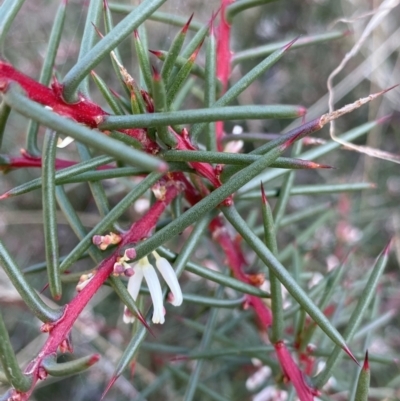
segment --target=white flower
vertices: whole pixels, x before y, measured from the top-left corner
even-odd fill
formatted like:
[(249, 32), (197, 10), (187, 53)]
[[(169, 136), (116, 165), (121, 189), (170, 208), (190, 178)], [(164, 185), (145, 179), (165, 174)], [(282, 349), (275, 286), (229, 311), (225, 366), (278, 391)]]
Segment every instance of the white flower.
[[(153, 315), (152, 319), (153, 323), (163, 324), (165, 320), (164, 317), (165, 312), (163, 304), (163, 298), (161, 286), (156, 272), (146, 256), (138, 261), (133, 267), (135, 273), (129, 278), (128, 285), (128, 291), (135, 301), (137, 299), (143, 278), (145, 278), (147, 285), (149, 289), (153, 304)], [(171, 291), (169, 301), (175, 306), (181, 305), (183, 299), (181, 290), (174, 270), (171, 265), (166, 259), (161, 257), (155, 252), (152, 253), (156, 260), (156, 266), (165, 280)], [(132, 323), (135, 319), (125, 307), (123, 319), (125, 323)]]

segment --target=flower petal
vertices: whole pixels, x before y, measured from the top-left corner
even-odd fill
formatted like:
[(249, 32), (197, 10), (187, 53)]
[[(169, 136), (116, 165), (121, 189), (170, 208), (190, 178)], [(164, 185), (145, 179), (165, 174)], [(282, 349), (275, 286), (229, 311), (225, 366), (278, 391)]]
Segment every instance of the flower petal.
[[(137, 298), (139, 293), (139, 292), (142, 280), (143, 280), (143, 272), (141, 268), (136, 268), (135, 271), (134, 275), (130, 276), (127, 288), (129, 293), (135, 302)], [(135, 322), (135, 318), (126, 306), (124, 308), (123, 321), (127, 324)]]
[(163, 297), (160, 283), (155, 270), (151, 264), (149, 264), (141, 267), (147, 284), (149, 289), (153, 304), (153, 316), (152, 320), (154, 324), (160, 323), (158, 324), (163, 324), (165, 320), (164, 316)]
[(170, 301), (172, 305), (177, 306), (181, 305), (183, 300), (182, 292), (175, 272), (171, 265), (165, 258), (159, 257), (156, 261), (156, 265), (161, 274), (171, 291), (172, 297)]
[(143, 279), (143, 269), (141, 268), (135, 268), (134, 273), (129, 279), (127, 289), (134, 301), (137, 299), (142, 281)]

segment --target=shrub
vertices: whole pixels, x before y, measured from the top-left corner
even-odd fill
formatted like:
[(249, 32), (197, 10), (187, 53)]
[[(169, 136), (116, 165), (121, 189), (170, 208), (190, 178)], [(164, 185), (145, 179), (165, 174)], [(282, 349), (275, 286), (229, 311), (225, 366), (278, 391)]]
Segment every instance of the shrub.
[[(76, 6), (61, 0), (56, 12), (39, 78), (31, 78), (25, 69), (31, 63), (16, 46), (7, 46), (9, 26), (24, 13), (23, 1), (5, 1), (0, 8), (0, 41), (3, 45), (3, 58), (0, 62), (0, 89), (3, 95), (0, 113), (1, 137), (27, 143), (19, 156), (3, 151), (0, 161), (3, 170), (16, 176), (5, 183), (14, 185), (0, 196), (2, 202), (17, 210), (27, 208), (20, 200), (24, 196), (41, 211), (44, 242), (40, 230), (7, 231), (0, 245), (0, 264), (15, 290), (0, 320), (0, 355), (3, 368), (1, 379), (11, 386), (2, 400), (27, 400), (35, 390), (39, 399), (48, 396), (45, 388), (35, 389), (38, 383), (49, 384), (52, 397), (96, 399), (112, 390), (118, 399), (174, 399), (231, 400), (248, 398), (265, 399), (298, 398), (303, 401), (350, 391), (349, 399), (367, 400), (370, 376), (368, 357), (363, 355), (373, 340), (384, 341), (380, 330), (395, 314), (380, 302), (379, 283), (391, 286), (385, 273), (391, 242), (379, 237), (381, 252), (374, 263), (362, 256), (370, 245), (371, 226), (362, 227), (376, 212), (351, 205), (350, 195), (375, 188), (370, 182), (336, 181), (329, 174), (317, 176), (315, 171), (331, 169), (324, 156), (391, 121), (383, 116), (361, 124), (354, 118), (352, 128), (343, 134), (323, 140), (315, 136), (326, 125), (384, 94), (385, 90), (349, 100), (349, 104), (335, 110), (306, 113), (297, 76), (305, 64), (299, 63), (285, 86), (279, 80), (279, 72), (287, 54), (297, 49), (348, 37), (348, 30), (308, 35), (231, 54), (231, 37), (235, 24), (244, 23), (243, 13), (270, 2), (253, 0), (223, 1), (205, 24), (158, 11), (166, 0), (145, 0), (135, 7), (92, 0), (88, 5), (76, 63), (66, 72), (56, 64), (56, 56), (70, 39), (71, 27), (64, 27), (67, 9), (75, 16)], [(16, 310), (25, 317), (26, 308), (42, 322), (40, 330), (47, 339), (29, 350), (29, 361), (22, 363), (16, 356), (10, 341), (29, 342), (36, 327), (24, 339), (23, 330), (37, 320), (15, 321)], [(257, 87), (292, 91), (293, 104), (242, 104), (247, 89)], [(165, 51), (148, 47), (153, 27), (145, 24), (152, 19), (181, 27)], [(86, 374), (91, 380), (76, 393), (67, 376), (83, 372), (96, 363)], [(12, 133), (14, 115), (27, 118), (26, 135)], [(394, 358), (372, 351), (369, 362), (390, 365)], [(333, 161), (345, 170), (353, 153), (340, 151)], [(397, 162), (396, 155), (353, 146), (357, 150)], [(261, 134), (241, 131), (252, 126), (251, 120), (266, 121)], [(136, 68), (128, 68), (127, 39), (133, 44)], [(379, 386), (391, 389), (390, 382), (378, 375)], [(333, 203), (316, 200), (334, 193)], [(58, 388), (47, 376), (63, 378)], [(354, 273), (349, 266), (360, 266), (362, 273)], [(31, 177), (16, 175), (27, 168)], [(116, 12), (124, 15), (114, 27)], [(87, 223), (85, 211), (96, 218)], [(283, 120), (296, 120), (286, 129)], [(68, 232), (60, 227), (61, 220), (69, 226)], [(34, 168), (40, 168), (41, 175), (34, 178)], [(164, 298), (176, 308), (164, 307)], [(356, 360), (365, 360), (359, 371)], [(24, 308), (15, 305), (20, 296)], [(296, 53), (301, 61), (304, 49)], [(262, 81), (269, 74), (268, 87)], [(275, 92), (270, 99), (282, 99)], [(243, 73), (234, 72), (239, 64)]]

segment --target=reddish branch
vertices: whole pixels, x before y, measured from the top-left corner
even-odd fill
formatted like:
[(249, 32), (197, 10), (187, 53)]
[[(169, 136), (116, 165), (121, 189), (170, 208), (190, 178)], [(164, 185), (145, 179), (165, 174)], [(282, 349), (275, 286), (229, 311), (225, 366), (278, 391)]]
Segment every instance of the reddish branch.
[[(184, 191), (185, 197), (192, 206), (209, 193), (209, 189), (200, 181), (200, 194), (183, 173), (170, 173), (165, 176), (161, 182), (165, 187), (165, 197), (156, 201), (147, 213), (138, 221), (133, 224), (128, 232), (122, 235), (122, 240), (115, 252), (99, 264), (93, 277), (71, 302), (65, 306), (63, 315), (58, 321), (44, 325), (43, 330), (50, 334), (39, 355), (27, 366), (25, 373), (33, 377), (32, 389), (25, 393), (14, 392), (14, 399), (23, 401), (28, 399), (37, 381), (44, 378), (42, 363), (45, 357), (56, 354), (59, 347), (69, 350), (68, 336), (75, 321), (93, 296), (113, 271), (113, 267), (122, 248), (127, 244), (136, 243), (151, 235), (152, 231), (161, 215), (180, 190)], [(106, 119), (108, 114), (101, 107), (79, 94), (77, 103), (67, 104), (62, 97), (62, 87), (56, 80), (50, 88), (46, 87), (16, 70), (8, 63), (0, 60), (0, 90), (6, 90), (9, 82), (17, 82), (24, 90), (30, 99), (52, 109), (56, 113), (74, 120), (95, 129)], [(227, 262), (236, 278), (247, 283), (254, 284), (250, 276), (246, 275), (243, 270), (246, 262), (241, 249), (228, 233), (221, 218), (217, 217), (209, 225), (210, 230), (226, 255)], [(226, 8), (233, 0), (222, 0), (221, 17), (217, 41), (217, 75), (223, 86), (223, 92), (227, 88), (230, 72), (230, 26), (225, 17)], [(302, 374), (282, 342), (275, 345), (279, 360), (286, 375), (292, 381), (302, 401), (311, 399), (313, 392), (304, 382)], [(157, 155), (160, 149), (157, 143), (148, 137), (146, 129), (131, 128), (119, 131), (138, 140), (144, 152)], [(260, 298), (248, 295), (246, 303), (254, 308), (264, 332), (271, 324), (272, 320), (271, 312)], [(200, 175), (208, 180), (214, 189), (222, 185), (219, 178), (220, 170), (213, 168), (210, 164), (191, 161), (190, 166)], [(39, 167), (41, 161), (25, 154), (22, 158), (9, 159), (9, 165), (13, 167)], [(191, 143), (187, 130), (183, 130), (181, 134), (174, 133), (177, 140), (176, 150), (197, 150)], [(149, 112), (153, 112), (152, 100), (147, 92), (141, 92)], [(223, 123), (217, 123), (217, 142), (220, 150), (223, 133)], [(64, 167), (73, 162), (58, 159), (55, 168)], [(233, 198), (229, 197), (223, 202), (227, 205), (231, 204)]]
[[(227, 264), (231, 269), (236, 278), (241, 281), (250, 284), (254, 284), (250, 277), (243, 272), (243, 268), (246, 264), (246, 261), (244, 257), (240, 246), (232, 240), (221, 218), (218, 217), (213, 219), (210, 225), (210, 230), (213, 234), (213, 238), (221, 247), (225, 253), (227, 260)], [(259, 297), (251, 295), (246, 295), (246, 304), (253, 307), (260, 322), (262, 331), (266, 331), (268, 327), (272, 324), (272, 315), (270, 310)]]
[(313, 388), (307, 383), (306, 378), (293, 359), (291, 355), (283, 341), (279, 341), (274, 345), (277, 357), (282, 370), (285, 376), (286, 380), (290, 380), (295, 388), (300, 401), (313, 401), (314, 396), (321, 394), (317, 390)]
[[(226, 9), (234, 0), (221, 0), (220, 21), (218, 29), (217, 44), (217, 76), (222, 84), (222, 93), (223, 95), (226, 91), (231, 73), (231, 57), (232, 55), (230, 47), (231, 25), (226, 18)], [(222, 151), (222, 139), (224, 135), (223, 121), (218, 121), (216, 124), (216, 138), (218, 150)]]
[[(20, 149), (21, 157), (12, 156), (0, 154), (0, 170), (6, 172), (12, 169), (21, 168), (42, 168), (42, 161), (41, 157), (31, 156), (25, 149)], [(74, 161), (57, 158), (55, 160), (55, 170), (66, 168), (78, 163)], [(111, 165), (105, 165), (97, 167), (98, 170), (109, 169), (116, 168)]]
[(164, 182), (166, 189), (164, 198), (156, 201), (145, 215), (131, 226), (127, 233), (123, 234), (121, 242), (113, 254), (101, 262), (97, 268), (93, 277), (87, 284), (75, 297), (69, 304), (65, 305), (62, 317), (56, 322), (44, 324), (41, 330), (49, 333), (48, 339), (36, 358), (29, 364), (25, 370), (26, 375), (31, 375), (33, 380), (31, 389), (25, 393), (14, 392), (14, 399), (20, 401), (24, 401), (28, 399), (34, 388), (37, 381), (44, 378), (43, 375), (42, 362), (45, 357), (56, 354), (60, 346), (67, 350), (71, 350), (68, 336), (74, 323), (90, 300), (99, 289), (113, 271), (113, 266), (121, 252), (121, 249), (127, 244), (136, 243), (150, 236), (158, 220), (167, 207), (179, 192), (178, 186), (167, 179)]

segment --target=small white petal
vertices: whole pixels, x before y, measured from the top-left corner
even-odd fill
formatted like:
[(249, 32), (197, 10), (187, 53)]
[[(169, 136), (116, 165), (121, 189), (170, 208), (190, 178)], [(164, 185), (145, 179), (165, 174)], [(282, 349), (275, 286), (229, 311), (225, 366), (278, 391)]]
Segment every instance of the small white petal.
[(165, 258), (159, 257), (156, 261), (156, 265), (162, 276), (169, 287), (172, 293), (171, 304), (175, 306), (181, 306), (183, 299), (182, 292), (175, 272), (171, 265)]
[(129, 278), (128, 283), (127, 289), (134, 301), (137, 299), (142, 281), (143, 279), (143, 269), (141, 268), (135, 268), (135, 272), (134, 275)]
[[(57, 144), (57, 148), (64, 148), (70, 144), (74, 141), (74, 138), (67, 136), (67, 137), (63, 139), (59, 138)], [(51, 110), (53, 109), (51, 108), (50, 108)]]
[(134, 315), (133, 317), (132, 315), (128, 308), (126, 306), (124, 307), (123, 322), (126, 324), (134, 323), (135, 319)]
[(164, 312), (162, 291), (160, 283), (155, 270), (151, 264), (149, 264), (142, 267), (142, 270), (147, 284), (149, 289), (153, 304), (153, 316), (152, 320), (154, 324), (160, 323), (158, 324), (163, 324), (165, 320), (164, 317)]
[[(129, 293), (135, 302), (137, 298), (139, 293), (139, 292), (142, 280), (143, 280), (143, 272), (141, 268), (137, 268), (136, 270), (135, 268), (135, 274), (129, 278), (127, 288)], [(127, 307), (125, 306), (124, 310), (123, 319), (124, 323), (128, 324), (134, 322), (135, 318), (131, 313)]]

